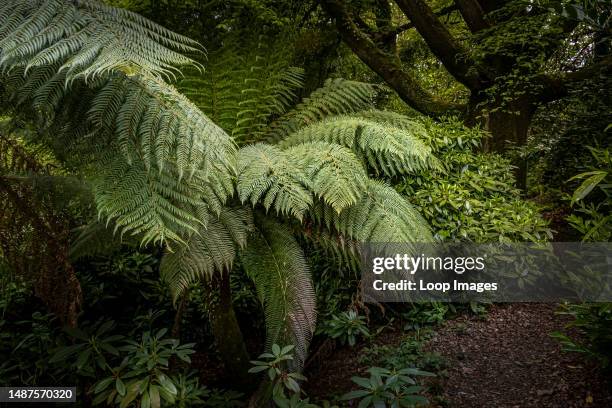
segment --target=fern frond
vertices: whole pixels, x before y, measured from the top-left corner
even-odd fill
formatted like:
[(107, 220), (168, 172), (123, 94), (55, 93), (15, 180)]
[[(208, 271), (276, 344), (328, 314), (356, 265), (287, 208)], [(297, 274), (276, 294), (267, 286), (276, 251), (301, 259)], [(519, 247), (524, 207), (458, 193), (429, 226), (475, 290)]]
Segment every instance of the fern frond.
[(254, 282), (258, 296), (263, 306), (266, 319), (266, 342), (268, 350), (273, 344), (291, 344), (296, 345), (294, 359), (298, 369), (302, 369), (307, 353), (308, 345), (316, 325), (316, 300), (309, 268), (302, 250), (288, 228), (268, 218), (261, 217), (257, 226), (259, 232), (250, 239), (247, 247), (241, 254), (241, 260), (246, 273)]
[(324, 141), (330, 143), (336, 143), (350, 148), (367, 162), (377, 173), (392, 176), (438, 167), (437, 161), (433, 156), (430, 147), (422, 141), (426, 130), (419, 124), (414, 121), (408, 130), (390, 123), (381, 123), (356, 116), (335, 116), (306, 127), (290, 135), (279, 144), (284, 147), (314, 141)]
[(355, 204), (361, 196), (367, 182), (367, 175), (361, 163), (351, 150), (337, 144), (321, 142), (309, 142), (290, 147), (284, 151), (285, 155), (293, 160), (302, 170), (309, 187), (315, 195), (321, 198), (335, 210), (339, 212), (348, 206)]
[(94, 0), (4, 0), (0, 6), (0, 70), (5, 71), (17, 66), (23, 67), (27, 73), (31, 68), (60, 64), (59, 71), (65, 71), (67, 82), (81, 77), (91, 80), (114, 71), (122, 71), (127, 73), (144, 72), (154, 76), (163, 75), (169, 77), (178, 72), (176, 66), (195, 63), (181, 52), (201, 52), (201, 48), (197, 42), (162, 27), (139, 15), (123, 9), (114, 8)]
[(278, 141), (303, 127), (317, 122), (329, 116), (347, 114), (360, 111), (371, 107), (376, 93), (376, 86), (371, 84), (337, 78), (339, 79), (328, 79), (323, 86), (312, 93), (293, 109), (272, 124), (267, 134), (270, 141)]
[(316, 250), (320, 250), (326, 259), (326, 266), (331, 268), (342, 277), (344, 269), (352, 273), (356, 274), (360, 272), (361, 259), (359, 243), (336, 232), (328, 230), (325, 226), (319, 224), (315, 224), (306, 229), (300, 229), (301, 236)]
[(296, 90), (302, 87), (303, 69), (289, 66), (282, 56), (287, 51), (264, 43), (260, 39), (255, 47), (243, 48), (232, 46), (224, 46), (208, 55), (206, 71), (191, 69), (186, 70), (184, 79), (178, 82), (178, 88), (239, 143), (247, 143), (259, 141), (265, 133), (270, 118), (283, 114), (296, 98)]
[(305, 212), (312, 203), (312, 196), (307, 187), (308, 183), (302, 169), (287, 154), (276, 147), (261, 143), (240, 149), (238, 155), (238, 168), (237, 191), (242, 202), (250, 201), (253, 206), (260, 201), (266, 209), (273, 207), (279, 214), (290, 214), (301, 220)]
[(196, 233), (190, 235), (187, 240), (188, 245), (180, 247), (175, 252), (167, 251), (164, 255), (160, 268), (161, 276), (168, 285), (175, 301), (193, 283), (201, 279), (208, 279), (215, 273), (228, 273), (231, 269), (238, 248), (242, 248), (246, 246), (248, 233), (253, 230), (252, 212), (247, 208), (225, 208), (219, 217), (210, 217), (206, 229), (202, 229)]
[[(55, 139), (50, 143), (59, 145), (65, 152), (74, 149), (72, 156), (82, 158), (81, 168), (93, 178), (95, 197), (100, 214), (123, 232), (143, 235), (144, 243), (178, 239), (185, 229), (198, 230), (200, 213), (206, 208), (218, 213), (220, 205), (233, 191), (236, 149), (232, 140), (223, 130), (213, 123), (192, 103), (171, 86), (152, 76), (140, 75), (129, 77), (119, 73), (96, 85), (67, 89), (63, 86), (62, 75), (43, 68), (31, 70), (21, 82), (10, 83), (7, 92), (10, 99), (18, 102), (14, 108), (24, 112), (30, 107), (43, 116), (42, 121)], [(26, 86), (32, 81), (31, 76), (44, 83), (42, 87)]]
[(301, 220), (305, 212), (313, 202), (313, 194), (321, 198), (338, 212), (344, 208), (357, 202), (365, 186), (367, 176), (361, 163), (350, 150), (340, 145), (321, 142), (314, 142), (293, 146), (283, 151), (274, 146), (260, 143), (240, 149), (238, 163), (238, 193), (242, 202), (249, 201), (254, 205), (261, 202), (266, 209), (273, 207), (279, 214), (290, 214)]
[(369, 179), (366, 191), (357, 203), (345, 209), (339, 214), (325, 206), (316, 207), (312, 214), (315, 220), (331, 229), (335, 230), (346, 237), (364, 243), (411, 243), (432, 242), (433, 238), (427, 222), (411, 204), (391, 187), (382, 182)]

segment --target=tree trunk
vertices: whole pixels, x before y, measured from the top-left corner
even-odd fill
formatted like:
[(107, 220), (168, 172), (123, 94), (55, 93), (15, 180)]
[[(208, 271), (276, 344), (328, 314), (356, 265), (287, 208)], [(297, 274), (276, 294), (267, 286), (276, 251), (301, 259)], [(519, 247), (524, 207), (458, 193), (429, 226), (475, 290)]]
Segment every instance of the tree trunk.
[[(468, 110), (465, 122), (466, 126), (474, 126), (479, 125), (491, 133), (491, 138), (485, 140), (483, 151), (502, 153), (506, 152), (511, 148), (521, 148), (526, 145), (528, 132), (533, 115), (535, 110), (533, 104), (529, 100), (523, 99), (518, 99), (509, 103), (501, 109), (497, 110), (489, 106), (485, 109), (478, 109), (479, 100), (475, 98), (471, 98), (468, 106)], [(515, 170), (516, 186), (524, 192), (527, 186), (527, 159), (519, 157), (513, 164), (516, 168)], [(489, 113), (482, 113), (488, 109)]]
[(253, 382), (248, 373), (250, 359), (244, 341), (234, 310), (232, 302), (229, 273), (222, 273), (220, 274), (215, 274), (210, 281), (210, 291), (207, 296), (207, 302), (209, 310), (209, 318), (214, 338), (219, 352), (219, 356), (223, 362), (225, 367), (225, 373), (239, 389), (247, 389)]

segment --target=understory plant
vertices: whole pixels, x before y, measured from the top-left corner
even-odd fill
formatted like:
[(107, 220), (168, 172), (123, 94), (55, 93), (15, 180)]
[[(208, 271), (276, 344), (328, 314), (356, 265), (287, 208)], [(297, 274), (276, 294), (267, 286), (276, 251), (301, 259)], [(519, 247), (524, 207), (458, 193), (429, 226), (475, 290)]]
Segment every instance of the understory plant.
[[(580, 184), (572, 195), (571, 202), (575, 208), (575, 212), (570, 215), (567, 220), (581, 235), (583, 242), (609, 242), (612, 235), (612, 216), (610, 212), (612, 208), (612, 158), (611, 149), (588, 147), (595, 161), (595, 165), (588, 166), (587, 171), (574, 176), (570, 180), (580, 180)], [(612, 358), (612, 303), (607, 302), (599, 303), (563, 304), (559, 313), (573, 317), (567, 328), (576, 328), (583, 337), (577, 338), (561, 332), (555, 332), (551, 335), (560, 341), (565, 351), (582, 353), (597, 362), (605, 369), (610, 370)]]
[(337, 315), (333, 314), (331, 318), (321, 324), (320, 332), (334, 339), (338, 339), (343, 346), (347, 344), (352, 347), (356, 344), (358, 339), (362, 337), (366, 338), (370, 336), (370, 333), (367, 327), (365, 317), (360, 315), (354, 310), (348, 310)]
[(427, 404), (427, 399), (418, 394), (423, 391), (423, 387), (419, 386), (412, 377), (421, 376), (433, 376), (434, 374), (416, 369), (412, 368), (406, 368), (393, 370), (377, 367), (368, 368), (369, 378), (359, 377), (352, 377), (352, 381), (360, 387), (360, 389), (349, 392), (342, 397), (343, 400), (359, 400), (359, 408), (376, 407), (394, 408), (411, 407)]
[(515, 186), (515, 180), (510, 162), (498, 153), (479, 153), (482, 144), (489, 137), (486, 132), (477, 128), (468, 129), (456, 119), (450, 118), (439, 125), (426, 119), (422, 119), (428, 131), (425, 139), (440, 160), (442, 169), (439, 173), (425, 172), (404, 177), (397, 185), (398, 190), (406, 195), (431, 225), (437, 239), (447, 241), (469, 241), (477, 243), (512, 242), (543, 242), (552, 238), (552, 232), (540, 214), (540, 208), (535, 204), (521, 197), (521, 193)]

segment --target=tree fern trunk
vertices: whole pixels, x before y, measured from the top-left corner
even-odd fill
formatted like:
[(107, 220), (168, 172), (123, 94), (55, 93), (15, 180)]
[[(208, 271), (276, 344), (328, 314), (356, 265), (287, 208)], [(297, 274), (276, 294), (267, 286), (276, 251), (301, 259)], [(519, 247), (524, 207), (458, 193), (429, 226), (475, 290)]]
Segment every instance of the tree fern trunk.
[(247, 388), (252, 381), (248, 373), (250, 359), (244, 341), (234, 310), (232, 303), (229, 273), (223, 273), (221, 274), (215, 274), (210, 281), (210, 290), (207, 295), (207, 300), (209, 308), (209, 318), (218, 351), (225, 367), (225, 373), (232, 381), (238, 387), (242, 389)]

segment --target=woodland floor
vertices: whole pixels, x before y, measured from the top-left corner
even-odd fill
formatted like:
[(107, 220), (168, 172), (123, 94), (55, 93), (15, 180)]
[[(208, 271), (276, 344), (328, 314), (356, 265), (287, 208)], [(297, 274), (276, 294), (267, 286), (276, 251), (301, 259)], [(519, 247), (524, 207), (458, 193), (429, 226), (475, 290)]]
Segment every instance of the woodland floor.
[[(447, 367), (431, 387), (433, 406), (442, 407), (488, 408), (559, 407), (612, 407), (612, 392), (610, 388), (610, 379), (596, 369), (593, 363), (585, 361), (581, 355), (561, 352), (559, 343), (548, 334), (562, 329), (568, 321), (565, 317), (555, 314), (556, 306), (551, 304), (507, 304), (491, 306), (485, 318), (474, 316), (460, 316), (447, 322), (433, 332), (432, 336), (424, 346), (426, 351), (439, 353), (444, 358)], [(330, 355), (309, 374), (308, 393), (316, 399), (330, 398), (334, 395), (340, 395), (352, 389), (350, 377), (354, 375), (366, 376), (366, 367), (360, 361), (360, 356), (366, 346), (354, 349), (342, 348)], [(378, 345), (397, 345), (405, 339), (405, 333), (398, 327), (388, 329), (379, 334), (374, 342)]]

